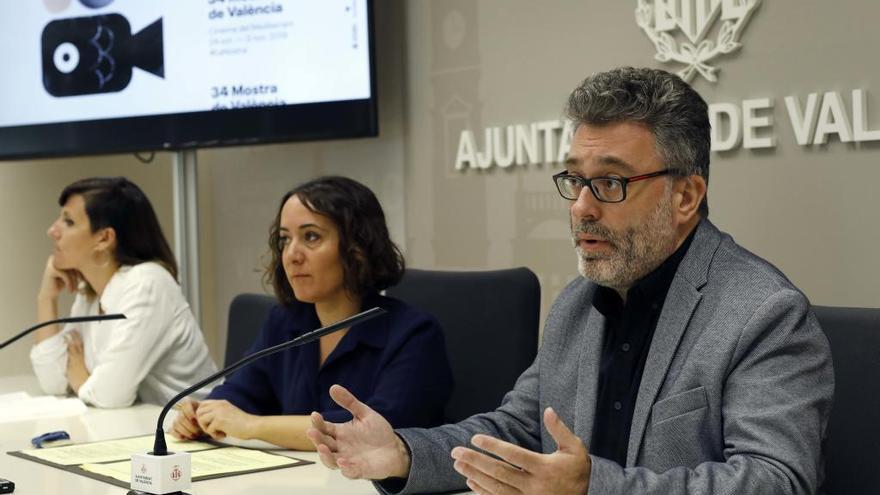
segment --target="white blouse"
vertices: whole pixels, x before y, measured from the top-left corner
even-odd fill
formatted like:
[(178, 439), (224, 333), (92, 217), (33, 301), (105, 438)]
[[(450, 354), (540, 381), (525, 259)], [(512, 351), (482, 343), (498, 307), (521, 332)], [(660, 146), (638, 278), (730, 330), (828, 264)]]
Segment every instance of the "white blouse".
[(201, 332), (178, 284), (166, 269), (153, 261), (121, 267), (109, 281), (101, 297), (90, 301), (82, 294), (77, 294), (71, 309), (71, 316), (96, 315), (101, 308), (105, 314), (122, 313), (128, 318), (121, 320), (68, 324), (57, 334), (33, 346), (30, 355), (33, 368), (44, 392), (50, 394), (63, 394), (67, 392), (67, 347), (64, 335), (76, 329), (82, 335), (85, 363), (90, 375), (78, 392), (79, 398), (93, 406), (109, 408), (130, 406), (138, 397), (145, 402), (163, 404), (184, 388), (214, 372), (217, 368), (210, 356)]

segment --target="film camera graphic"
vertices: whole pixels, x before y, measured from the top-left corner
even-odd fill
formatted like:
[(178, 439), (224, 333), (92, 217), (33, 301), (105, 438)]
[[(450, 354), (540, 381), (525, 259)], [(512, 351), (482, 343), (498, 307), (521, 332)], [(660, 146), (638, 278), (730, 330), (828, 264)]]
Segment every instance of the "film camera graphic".
[(63, 97), (116, 92), (126, 89), (131, 79), (133, 68), (137, 67), (164, 79), (163, 27), (161, 18), (134, 35), (127, 19), (119, 14), (103, 15), (55, 20), (47, 24), (43, 30), (41, 39), (43, 84), (48, 93), (57, 97)]

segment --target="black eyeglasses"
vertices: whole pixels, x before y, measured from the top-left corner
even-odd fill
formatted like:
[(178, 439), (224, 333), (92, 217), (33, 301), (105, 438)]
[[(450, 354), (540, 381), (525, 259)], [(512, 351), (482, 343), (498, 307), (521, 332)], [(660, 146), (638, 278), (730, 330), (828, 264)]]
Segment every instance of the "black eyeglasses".
[(577, 200), (584, 186), (588, 186), (596, 199), (602, 202), (613, 203), (623, 202), (626, 198), (626, 187), (630, 183), (674, 173), (672, 169), (666, 169), (651, 173), (628, 177), (601, 177), (587, 178), (570, 174), (566, 171), (555, 174), (552, 178), (561, 196), (569, 200)]

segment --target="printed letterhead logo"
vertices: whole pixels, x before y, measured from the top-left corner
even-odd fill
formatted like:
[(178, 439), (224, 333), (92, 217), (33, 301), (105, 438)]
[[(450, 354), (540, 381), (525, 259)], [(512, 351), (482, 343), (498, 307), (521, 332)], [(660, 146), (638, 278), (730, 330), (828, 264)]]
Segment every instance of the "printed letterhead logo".
[[(718, 68), (709, 64), (714, 58), (735, 52), (741, 47), (740, 38), (745, 25), (761, 0), (639, 0), (635, 12), (636, 22), (647, 35), (657, 50), (655, 57), (660, 62), (675, 62), (686, 65), (677, 74), (688, 83), (697, 72), (709, 81), (716, 82)], [(716, 35), (710, 38), (709, 33), (720, 17), (721, 22)], [(674, 35), (677, 30), (680, 34), (677, 39)]]

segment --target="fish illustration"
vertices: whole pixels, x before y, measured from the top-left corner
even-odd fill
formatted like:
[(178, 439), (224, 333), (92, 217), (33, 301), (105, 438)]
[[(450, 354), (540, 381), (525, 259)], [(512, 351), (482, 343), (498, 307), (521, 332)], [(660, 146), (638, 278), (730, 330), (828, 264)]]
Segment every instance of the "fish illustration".
[(125, 89), (131, 80), (133, 67), (137, 67), (164, 79), (164, 56), (162, 18), (158, 19), (133, 36), (128, 20), (120, 14), (103, 15), (55, 20), (46, 25), (42, 34), (42, 56), (43, 84), (48, 93), (57, 97), (116, 92)]

